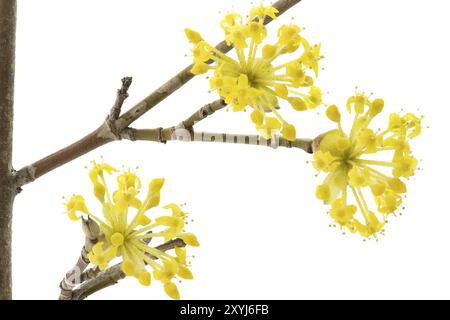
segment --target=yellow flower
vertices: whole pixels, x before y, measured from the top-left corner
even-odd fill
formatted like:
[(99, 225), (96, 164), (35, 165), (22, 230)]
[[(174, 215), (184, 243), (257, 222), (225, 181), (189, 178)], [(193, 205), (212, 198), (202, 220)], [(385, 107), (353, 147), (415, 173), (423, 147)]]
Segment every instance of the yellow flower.
[(92, 251), (88, 253), (88, 258), (91, 263), (98, 266), (101, 271), (105, 271), (108, 267), (108, 263), (116, 257), (117, 251), (117, 247), (111, 246), (113, 247), (108, 247), (105, 251), (104, 248), (104, 242), (98, 242), (93, 246)]
[(346, 106), (349, 113), (351, 111), (352, 104), (356, 113), (359, 114), (363, 113), (364, 111), (365, 106), (370, 106), (370, 102), (366, 95), (363, 93), (356, 93), (356, 95), (348, 98)]
[(321, 45), (319, 44), (312, 46), (310, 46), (308, 42), (304, 39), (301, 40), (304, 44), (305, 51), (301, 57), (300, 60), (306, 67), (311, 69), (314, 71), (316, 78), (318, 75), (318, 69), (319, 67), (318, 62), (321, 58), (320, 51)]
[(333, 162), (334, 162), (335, 158), (329, 151), (323, 152), (322, 150), (318, 150), (314, 155), (314, 159), (313, 166), (319, 171), (329, 172), (331, 168), (330, 167)]
[(203, 40), (200, 34), (197, 32), (193, 30), (186, 28), (185, 30), (185, 34), (188, 39), (191, 43), (196, 44), (202, 41)]
[(266, 15), (273, 19), (276, 19), (276, 15), (278, 12), (277, 8), (271, 7), (265, 7), (262, 2), (261, 4), (260, 2), (260, 6), (251, 8), (250, 12), (249, 19), (252, 20), (256, 18), (263, 19), (264, 19)]
[[(365, 95), (360, 92), (348, 99), (347, 106), (348, 111), (355, 113), (353, 124), (348, 135), (344, 131), (341, 124), (341, 114), (335, 105), (330, 106), (326, 112), (327, 118), (336, 123), (338, 128), (327, 133), (318, 138), (318, 147), (315, 151), (313, 165), (318, 171), (327, 173), (325, 180), (316, 190), (316, 196), (326, 204), (332, 205), (328, 215), (342, 228), (346, 228), (352, 232), (358, 232), (364, 237), (376, 237), (382, 230), (389, 214), (395, 214), (402, 203), (402, 196), (406, 191), (406, 186), (402, 179), (413, 176), (418, 162), (410, 153), (409, 141), (420, 134), (421, 128), (421, 118), (409, 113), (403, 116), (391, 114), (386, 131), (376, 132), (368, 127), (374, 117), (381, 113), (384, 103), (382, 99), (376, 99), (372, 101)], [(370, 190), (369, 194), (373, 195), (376, 210), (371, 210), (363, 190)], [(366, 158), (369, 154), (373, 159)], [(383, 157), (389, 157), (387, 162)]]
[(345, 226), (350, 223), (353, 219), (353, 217), (357, 210), (356, 206), (352, 205), (347, 205), (344, 200), (345, 199), (339, 198), (334, 201), (331, 207), (331, 209), (329, 213), (332, 218), (341, 226)]
[[(270, 138), (275, 134), (279, 133), (289, 141), (295, 141), (296, 137), (295, 127), (284, 119), (279, 112), (281, 99), (287, 101), (294, 110), (301, 111), (315, 108), (322, 103), (322, 91), (314, 85), (314, 78), (307, 74), (311, 69), (314, 77), (318, 74), (318, 63), (321, 58), (320, 51), (320, 45), (310, 45), (307, 40), (300, 35), (302, 29), (294, 24), (281, 26), (278, 32), (278, 41), (274, 44), (262, 44), (268, 33), (263, 23), (266, 16), (275, 19), (278, 12), (274, 7), (266, 7), (262, 5), (250, 9), (249, 20), (245, 23), (240, 15), (233, 13), (227, 14), (221, 22), (221, 26), (224, 31), (227, 44), (234, 46), (236, 54), (235, 59), (224, 54), (203, 40), (199, 33), (186, 28), (185, 32), (190, 42), (194, 44), (193, 52), (194, 66), (190, 72), (197, 75), (213, 70), (213, 74), (209, 81), (211, 89), (217, 92), (234, 111), (243, 111), (248, 107), (252, 108), (251, 118), (260, 134), (266, 138)], [(298, 53), (297, 57), (290, 61), (275, 64), (275, 59), (291, 53)], [(205, 62), (211, 59), (216, 63), (209, 67)], [(302, 93), (302, 88), (310, 89)]]
[(382, 138), (382, 136), (378, 136), (370, 129), (366, 128), (362, 130), (357, 140), (357, 144), (358, 143), (360, 147), (364, 147), (366, 149), (366, 153), (376, 152), (377, 148), (377, 146), (381, 144), (381, 141), (378, 140)]
[[(125, 171), (117, 175), (117, 188), (114, 192), (110, 193), (106, 180), (105, 173), (110, 175), (118, 171), (105, 163), (99, 164), (94, 162), (89, 174), (91, 180), (94, 186), (94, 195), (101, 202), (103, 218), (91, 213), (86, 206), (83, 197), (79, 195), (73, 195), (66, 205), (67, 213), (72, 220), (79, 219), (77, 212), (85, 214), (98, 223), (102, 232), (101, 241), (96, 244), (88, 255), (89, 261), (101, 270), (107, 269), (110, 261), (119, 257), (122, 261), (122, 271), (128, 276), (133, 276), (143, 285), (148, 286), (151, 282), (150, 272), (146, 271), (148, 266), (153, 269), (153, 273), (158, 276), (156, 280), (160, 280), (164, 285), (165, 291), (171, 298), (179, 299), (178, 289), (173, 281), (178, 278), (187, 279), (192, 279), (193, 277), (186, 260), (185, 248), (176, 248), (174, 256), (148, 245), (151, 239), (152, 246), (157, 238), (164, 242), (180, 237), (188, 246), (199, 246), (199, 242), (193, 233), (185, 233), (184, 228), (187, 215), (178, 205), (171, 203), (162, 208), (168, 211), (166, 215), (156, 217), (152, 220), (146, 216), (150, 209), (159, 205), (161, 190), (164, 184), (163, 178), (153, 180), (149, 183), (146, 198), (142, 201), (137, 198), (141, 190), (141, 181), (134, 172)], [(155, 256), (158, 260), (150, 258)]]
[(75, 221), (80, 219), (81, 217), (77, 216), (75, 212), (79, 212), (87, 214), (88, 210), (85, 204), (85, 202), (84, 198), (80, 195), (73, 195), (70, 200), (66, 203), (66, 207), (67, 213), (70, 219)]

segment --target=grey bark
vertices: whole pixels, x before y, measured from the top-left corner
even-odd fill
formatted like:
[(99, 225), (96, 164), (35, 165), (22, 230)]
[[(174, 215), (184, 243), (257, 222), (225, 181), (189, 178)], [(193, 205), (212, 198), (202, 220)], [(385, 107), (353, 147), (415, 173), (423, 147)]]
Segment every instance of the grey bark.
[(0, 0), (0, 299), (12, 299), (11, 253), (12, 226), (12, 211), (13, 203), (16, 193), (12, 163), (13, 112), (14, 92), (15, 41), (16, 19), (16, 0)]

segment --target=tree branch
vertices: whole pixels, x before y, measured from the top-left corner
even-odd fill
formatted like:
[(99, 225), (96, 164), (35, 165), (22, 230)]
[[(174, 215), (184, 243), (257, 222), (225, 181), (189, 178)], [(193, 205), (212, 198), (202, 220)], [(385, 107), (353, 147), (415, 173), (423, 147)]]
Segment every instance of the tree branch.
[[(68, 300), (82, 300), (94, 293), (107, 287), (111, 286), (115, 284), (120, 280), (126, 277), (121, 268), (122, 262), (113, 266), (102, 272), (96, 273), (98, 272), (91, 269), (85, 272), (90, 273), (95, 275), (95, 277), (84, 282), (77, 288), (71, 291), (71, 295), (67, 295), (61, 298)], [(167, 251), (175, 248), (176, 247), (183, 247), (186, 245), (182, 239), (178, 238), (167, 242), (155, 248), (161, 251)], [(157, 260), (158, 258), (152, 255), (148, 255), (152, 260)]]
[(124, 139), (129, 139), (133, 141), (150, 141), (164, 143), (168, 141), (199, 142), (211, 142), (239, 144), (263, 146), (275, 148), (281, 147), (301, 149), (307, 153), (313, 153), (313, 140), (304, 138), (293, 141), (292, 142), (280, 136), (276, 136), (271, 139), (266, 139), (258, 135), (224, 133), (198, 132), (178, 127), (171, 127), (163, 129), (159, 128), (153, 129), (135, 129), (129, 128), (124, 136)]
[[(69, 146), (58, 151), (19, 170), (16, 175), (16, 185), (20, 187), (33, 181), (47, 173), (107, 143), (123, 138), (127, 138), (132, 140), (133, 136), (131, 135), (133, 131), (127, 127), (194, 77), (191, 72), (192, 64), (184, 69), (160, 87), (117, 119), (112, 127), (110, 122), (106, 121), (98, 128), (83, 138)], [(272, 5), (279, 10), (278, 16), (282, 14), (302, 0), (280, 0)], [(227, 45), (224, 40), (215, 47), (219, 50), (225, 53), (233, 48)], [(264, 22), (266, 24), (273, 20), (267, 16)], [(116, 108), (113, 113), (113, 117), (118, 113)]]
[(109, 142), (117, 140), (117, 139), (112, 133), (109, 127), (105, 122), (98, 128), (86, 136), (74, 143), (48, 156), (22, 168), (16, 172), (16, 182), (19, 187), (32, 182), (38, 178), (55, 169), (62, 165), (67, 163)]
[(180, 123), (177, 127), (181, 127), (190, 130), (197, 123), (201, 121), (215, 113), (217, 111), (222, 109), (227, 106), (227, 105), (224, 100), (220, 99), (208, 104), (207, 104), (194, 113), (188, 118)]
[(292, 148), (297, 148), (302, 150), (310, 154), (312, 153), (312, 144), (313, 140), (305, 138), (297, 139), (294, 141), (290, 141), (282, 137), (277, 135), (270, 139), (266, 139), (258, 135), (236, 134), (222, 133), (200, 132), (194, 132), (193, 141), (202, 142), (214, 142), (225, 143), (238, 144), (253, 145), (270, 147), (275, 149), (279, 147)]
[(13, 119), (14, 89), (15, 63), (15, 45), (16, 23), (16, 15), (17, 7), (16, 0), (2, 0), (0, 3), (0, 300), (7, 299), (12, 299), (11, 251), (12, 231), (12, 214), (14, 198), (17, 192), (13, 174), (12, 159)]

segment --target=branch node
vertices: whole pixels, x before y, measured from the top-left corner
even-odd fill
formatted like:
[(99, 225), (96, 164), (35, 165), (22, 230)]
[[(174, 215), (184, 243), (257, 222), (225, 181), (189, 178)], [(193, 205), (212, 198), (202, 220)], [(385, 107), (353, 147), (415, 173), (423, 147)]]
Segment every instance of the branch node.
[(164, 137), (163, 132), (164, 128), (160, 127), (157, 129), (158, 131), (159, 138), (158, 138), (161, 143), (166, 144), (167, 142), (167, 141)]
[(288, 140), (287, 141), (287, 148), (292, 148), (293, 146), (293, 142)]
[(132, 141), (136, 141), (136, 129), (130, 127), (123, 129), (120, 133), (121, 140), (122, 139), (124, 139)]

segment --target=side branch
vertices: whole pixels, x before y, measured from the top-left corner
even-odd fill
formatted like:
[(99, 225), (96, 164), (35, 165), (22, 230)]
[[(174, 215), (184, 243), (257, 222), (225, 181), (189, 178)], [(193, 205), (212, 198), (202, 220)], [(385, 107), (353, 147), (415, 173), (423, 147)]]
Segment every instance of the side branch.
[(116, 100), (113, 106), (107, 119), (107, 121), (110, 127), (114, 127), (115, 129), (115, 121), (119, 118), (124, 101), (128, 98), (128, 90), (131, 85), (132, 81), (132, 77), (126, 77), (122, 79), (122, 86), (121, 88), (117, 90), (117, 95)]
[(139, 140), (144, 141), (150, 141), (164, 143), (168, 141), (199, 142), (212, 142), (238, 144), (264, 146), (274, 148), (282, 147), (291, 148), (297, 148), (302, 150), (309, 154), (313, 153), (313, 140), (304, 138), (293, 141), (292, 142), (280, 136), (276, 136), (271, 139), (266, 139), (258, 135), (237, 134), (227, 133), (198, 132), (181, 128), (173, 128), (159, 129), (128, 129), (133, 131), (128, 135), (131, 136), (133, 141)]
[(182, 122), (180, 124), (178, 127), (181, 127), (189, 130), (190, 129), (197, 123), (201, 121), (215, 113), (217, 111), (222, 109), (227, 105), (224, 100), (220, 99), (208, 104), (207, 104), (201, 108), (196, 112), (193, 114), (188, 118)]

